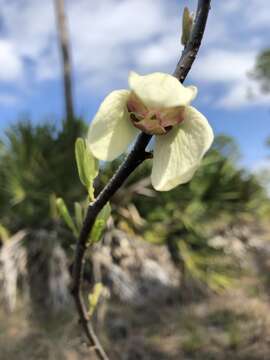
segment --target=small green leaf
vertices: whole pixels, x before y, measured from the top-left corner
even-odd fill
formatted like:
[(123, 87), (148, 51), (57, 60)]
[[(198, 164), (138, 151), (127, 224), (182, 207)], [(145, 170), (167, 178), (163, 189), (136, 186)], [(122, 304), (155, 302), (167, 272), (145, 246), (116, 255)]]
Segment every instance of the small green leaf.
[(55, 193), (53, 193), (49, 195), (50, 214), (50, 215), (53, 220), (57, 220), (59, 217), (59, 213), (57, 207), (57, 198)]
[(62, 198), (58, 198), (56, 201), (56, 204), (59, 212), (66, 224), (77, 238), (78, 234), (79, 236), (78, 230), (75, 225), (70, 214), (66, 205), (63, 199)]
[(182, 36), (181, 41), (182, 45), (186, 46), (190, 38), (191, 33), (193, 25), (193, 16), (190, 12), (187, 6), (186, 8), (185, 6), (182, 19)]
[(5, 243), (9, 240), (10, 236), (10, 234), (8, 230), (1, 224), (0, 225), (0, 240), (4, 243)]
[(93, 291), (89, 294), (88, 298), (89, 304), (89, 311), (88, 313), (90, 317), (92, 316), (98, 303), (103, 290), (103, 286), (102, 283), (96, 283), (94, 286)]
[(75, 215), (76, 224), (79, 230), (80, 228), (81, 230), (83, 223), (83, 209), (81, 204), (77, 202), (76, 201), (74, 205)]
[(111, 212), (111, 208), (109, 203), (107, 203), (103, 208), (100, 213), (99, 213), (92, 230), (90, 236), (90, 244), (93, 244), (99, 241), (101, 237), (103, 231), (110, 216)]
[(95, 223), (91, 232), (90, 239), (90, 243), (92, 244), (98, 242), (102, 234), (102, 232), (105, 226), (105, 224), (104, 220), (100, 219), (97, 219), (95, 222)]
[(94, 194), (93, 181), (98, 174), (98, 161), (94, 157), (91, 152), (87, 143), (83, 138), (77, 138), (75, 145), (75, 154), (78, 171), (80, 180), (87, 190), (91, 201), (94, 199)]

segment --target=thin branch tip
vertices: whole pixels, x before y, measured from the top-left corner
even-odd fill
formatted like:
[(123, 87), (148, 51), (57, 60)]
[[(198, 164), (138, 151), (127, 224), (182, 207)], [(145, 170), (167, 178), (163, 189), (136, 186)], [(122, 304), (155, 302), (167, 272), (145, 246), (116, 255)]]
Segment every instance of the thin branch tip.
[(173, 75), (181, 82), (184, 81), (191, 68), (193, 63), (197, 56), (203, 38), (208, 17), (211, 6), (211, 0), (198, 0), (196, 15), (194, 21), (193, 27), (190, 38), (187, 43), (183, 51), (175, 70)]

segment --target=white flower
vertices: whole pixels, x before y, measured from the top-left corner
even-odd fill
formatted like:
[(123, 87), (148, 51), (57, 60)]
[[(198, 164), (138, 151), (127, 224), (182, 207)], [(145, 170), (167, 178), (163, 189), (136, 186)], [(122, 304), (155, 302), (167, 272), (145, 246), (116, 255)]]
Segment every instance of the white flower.
[(195, 86), (184, 87), (174, 76), (161, 73), (155, 73), (144, 76), (131, 72), (129, 79), (130, 90), (122, 90), (114, 91), (108, 95), (102, 103), (90, 126), (88, 137), (90, 148), (94, 156), (101, 160), (111, 161), (127, 150), (129, 145), (140, 131), (155, 135), (155, 141), (151, 179), (154, 189), (161, 191), (167, 191), (190, 180), (199, 166), (202, 158), (213, 142), (213, 132), (206, 118), (198, 111), (189, 105), (198, 92)]

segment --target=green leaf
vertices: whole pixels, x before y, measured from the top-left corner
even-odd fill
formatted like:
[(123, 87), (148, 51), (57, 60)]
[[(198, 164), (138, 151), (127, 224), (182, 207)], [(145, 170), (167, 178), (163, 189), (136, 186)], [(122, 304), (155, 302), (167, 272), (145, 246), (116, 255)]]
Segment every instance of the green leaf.
[(56, 201), (57, 207), (60, 214), (66, 224), (77, 238), (78, 234), (79, 236), (78, 230), (75, 225), (70, 214), (66, 205), (63, 199), (62, 198), (58, 198)]
[(57, 198), (55, 193), (53, 193), (49, 195), (50, 214), (51, 218), (54, 220), (60, 219), (59, 218), (59, 213), (57, 207)]
[(90, 236), (90, 244), (93, 244), (99, 241), (101, 237), (103, 231), (105, 227), (111, 213), (111, 208), (109, 203), (107, 203), (103, 208), (100, 213), (99, 213), (92, 230)]
[(91, 152), (87, 143), (83, 138), (77, 138), (75, 145), (75, 154), (78, 171), (80, 180), (87, 190), (91, 201), (94, 199), (94, 194), (93, 181), (98, 174), (98, 161), (94, 157)]
[(74, 207), (75, 212), (75, 216), (76, 224), (79, 229), (81, 229), (83, 224), (83, 209), (81, 204), (77, 202), (75, 202)]
[(9, 231), (0, 223), (0, 238), (3, 242), (4, 243), (8, 241), (10, 237)]
[(89, 304), (89, 311), (88, 313), (90, 317), (92, 316), (98, 303), (103, 290), (103, 286), (102, 283), (96, 283), (94, 286), (93, 291), (89, 294), (88, 298)]

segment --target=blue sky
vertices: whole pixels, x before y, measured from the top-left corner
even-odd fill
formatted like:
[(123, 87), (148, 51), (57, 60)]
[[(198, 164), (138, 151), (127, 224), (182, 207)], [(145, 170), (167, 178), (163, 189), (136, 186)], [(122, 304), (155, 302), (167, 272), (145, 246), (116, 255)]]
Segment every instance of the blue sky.
[[(70, 34), (71, 34), (74, 75), (76, 113), (86, 117), (90, 121), (100, 102), (109, 91), (127, 87), (127, 75), (130, 70), (134, 70), (142, 74), (157, 71), (172, 72), (181, 51), (180, 39), (181, 13), (184, 5), (188, 5), (191, 9), (196, 9), (196, 0), (101, 0), (94, 2), (90, 0), (67, 0), (67, 8)], [(248, 77), (247, 73), (252, 70), (258, 52), (270, 45), (269, 37), (270, 29), (270, 15), (269, 0), (213, 0), (207, 31), (200, 54), (186, 82), (199, 87), (199, 95), (194, 105), (207, 116), (216, 133), (223, 132), (234, 136), (239, 144), (242, 155), (242, 163), (254, 169), (264, 164), (268, 151), (264, 145), (265, 139), (270, 133), (270, 96), (260, 94), (259, 86)], [(43, 1), (31, 0), (0, 0), (0, 132), (21, 116), (29, 115), (34, 122), (50, 119), (55, 122), (61, 118), (63, 106), (59, 53), (56, 38), (56, 30), (52, 0)]]

